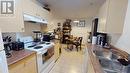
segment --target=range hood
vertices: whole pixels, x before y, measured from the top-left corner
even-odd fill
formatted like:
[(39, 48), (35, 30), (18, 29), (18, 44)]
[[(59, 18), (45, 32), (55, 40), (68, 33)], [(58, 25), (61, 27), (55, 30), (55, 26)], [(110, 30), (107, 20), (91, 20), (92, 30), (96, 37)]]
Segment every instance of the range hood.
[(26, 14), (24, 14), (24, 21), (30, 22), (37, 23), (47, 24), (48, 23), (47, 20), (44, 19), (40, 17), (33, 16)]

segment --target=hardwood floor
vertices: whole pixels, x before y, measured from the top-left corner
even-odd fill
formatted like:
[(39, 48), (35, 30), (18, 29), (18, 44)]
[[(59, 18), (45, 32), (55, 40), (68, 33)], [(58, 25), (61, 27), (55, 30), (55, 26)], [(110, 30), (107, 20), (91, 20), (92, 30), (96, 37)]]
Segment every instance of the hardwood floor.
[(75, 49), (72, 51), (71, 51), (67, 49), (66, 50), (66, 45), (63, 45), (62, 49), (62, 53), (59, 59), (56, 64), (50, 72), (51, 73), (83, 73), (83, 68), (84, 70), (83, 65), (83, 57), (84, 55), (82, 51), (77, 52)]

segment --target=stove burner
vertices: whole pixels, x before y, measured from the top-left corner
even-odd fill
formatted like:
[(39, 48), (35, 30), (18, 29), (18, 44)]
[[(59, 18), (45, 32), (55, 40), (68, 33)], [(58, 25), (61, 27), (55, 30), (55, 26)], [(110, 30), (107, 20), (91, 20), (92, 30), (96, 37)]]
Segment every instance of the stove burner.
[(37, 46), (35, 45), (32, 45), (30, 46), (27, 47), (30, 48)]
[(34, 47), (34, 49), (40, 49), (44, 47), (42, 46), (38, 46)]

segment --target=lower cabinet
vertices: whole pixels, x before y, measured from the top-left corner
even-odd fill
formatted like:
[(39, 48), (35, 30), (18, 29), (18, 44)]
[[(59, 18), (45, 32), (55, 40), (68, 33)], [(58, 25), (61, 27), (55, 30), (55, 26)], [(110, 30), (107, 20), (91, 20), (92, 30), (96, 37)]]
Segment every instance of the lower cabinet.
[(84, 70), (83, 68), (83, 73), (87, 73), (87, 69), (88, 59), (88, 54), (87, 49), (83, 49), (84, 56), (83, 57), (83, 66)]
[(55, 40), (55, 59), (57, 60), (58, 59), (60, 55), (60, 51), (61, 45), (59, 40)]
[(9, 66), (9, 73), (37, 73), (36, 59), (36, 55), (34, 54), (32, 55), (31, 55), (28, 57), (16, 63)]
[(84, 64), (85, 64), (84, 66), (85, 70), (84, 68), (84, 73), (95, 73), (92, 63), (90, 56), (89, 52), (88, 54), (88, 49), (85, 49), (85, 53), (84, 57), (85, 55), (84, 60)]
[(89, 56), (88, 58), (87, 69), (87, 73), (95, 73), (94, 69), (93, 68), (92, 62), (91, 61)]

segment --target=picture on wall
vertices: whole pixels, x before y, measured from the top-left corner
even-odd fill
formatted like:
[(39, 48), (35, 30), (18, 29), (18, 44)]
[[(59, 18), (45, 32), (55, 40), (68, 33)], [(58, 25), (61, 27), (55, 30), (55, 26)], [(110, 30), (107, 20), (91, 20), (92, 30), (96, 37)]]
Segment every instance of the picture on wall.
[(76, 25), (79, 27), (85, 27), (85, 20), (80, 20), (78, 24)]

